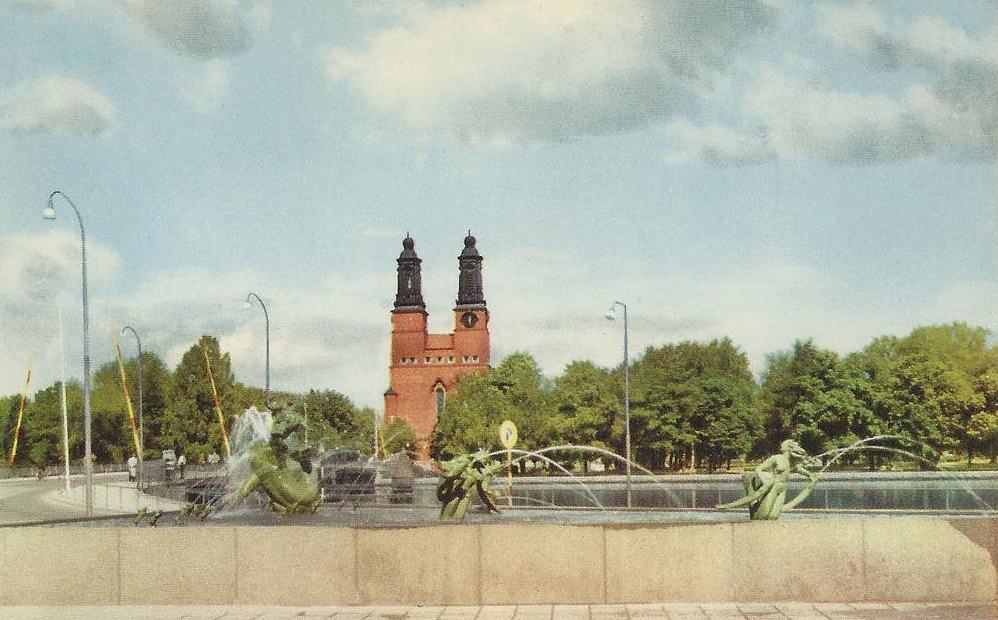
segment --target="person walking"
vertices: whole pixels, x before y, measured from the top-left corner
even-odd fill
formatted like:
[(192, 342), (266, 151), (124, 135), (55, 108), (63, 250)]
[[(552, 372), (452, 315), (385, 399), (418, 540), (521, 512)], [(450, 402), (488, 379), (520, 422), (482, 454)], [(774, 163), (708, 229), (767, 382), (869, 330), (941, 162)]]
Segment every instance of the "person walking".
[(178, 459), (177, 464), (178, 465), (180, 478), (183, 479), (184, 477), (184, 473), (186, 462), (186, 456), (183, 454), (181, 454)]
[(131, 482), (135, 481), (137, 478), (137, 470), (138, 460), (136, 456), (132, 455), (127, 459), (128, 481)]

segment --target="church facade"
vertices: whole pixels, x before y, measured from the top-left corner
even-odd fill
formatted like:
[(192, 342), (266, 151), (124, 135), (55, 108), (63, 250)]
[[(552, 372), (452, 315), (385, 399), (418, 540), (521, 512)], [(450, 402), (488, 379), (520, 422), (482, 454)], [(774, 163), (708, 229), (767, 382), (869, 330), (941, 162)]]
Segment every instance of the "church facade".
[(407, 236), (403, 241), (403, 249), (398, 259), (397, 293), (391, 318), (391, 357), (389, 367), (389, 386), (384, 395), (384, 420), (386, 424), (394, 418), (402, 419), (414, 430), (417, 437), (416, 451), (418, 460), (428, 462), (430, 438), (440, 412), (459, 377), (465, 374), (485, 372), (490, 364), (489, 314), (483, 294), (482, 279), (482, 258), (477, 250), (475, 238), (468, 233), (459, 257), (458, 294), (453, 312), (454, 329), (451, 333), (431, 334), (427, 331), (427, 314), (421, 291), (421, 261), (415, 252), (413, 239)]

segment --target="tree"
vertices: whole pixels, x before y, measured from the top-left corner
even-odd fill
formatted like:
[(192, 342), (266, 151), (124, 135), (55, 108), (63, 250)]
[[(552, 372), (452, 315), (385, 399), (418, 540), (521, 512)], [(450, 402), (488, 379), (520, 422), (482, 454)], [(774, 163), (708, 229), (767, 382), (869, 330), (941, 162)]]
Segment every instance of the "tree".
[(978, 390), (982, 397), (982, 405), (979, 411), (973, 414), (969, 420), (967, 432), (968, 438), (979, 453), (987, 456), (992, 464), (998, 462), (998, 373), (990, 370), (978, 377)]
[(758, 416), (753, 399), (755, 385), (748, 367), (747, 357), (728, 338), (707, 343), (685, 342), (646, 350), (642, 358), (634, 364), (632, 390), (632, 442), (637, 459), (652, 465), (662, 465), (674, 468), (704, 466), (713, 469), (748, 451), (759, 426)]
[(922, 457), (937, 461), (944, 450), (961, 449), (969, 463), (975, 450), (989, 451), (987, 442), (989, 423), (987, 417), (977, 414), (989, 411), (987, 379), (991, 372), (998, 373), (998, 347), (986, 345), (987, 330), (958, 323), (949, 325), (920, 327), (903, 338), (885, 337), (876, 339), (857, 356), (866, 375), (874, 386), (867, 400), (886, 432), (906, 436), (911, 444), (924, 446)]
[(417, 437), (414, 430), (403, 420), (399, 418), (393, 418), (383, 430), (383, 437), (382, 441), (385, 455), (391, 455), (399, 452), (403, 452), (411, 459), (415, 459), (415, 449)]
[(460, 379), (440, 414), (431, 439), (431, 455), (441, 461), (482, 448), (496, 448), (498, 444), (498, 427), (506, 418), (517, 424), (519, 439), (517, 449), (530, 450), (550, 445), (554, 426), (550, 420), (552, 413), (551, 383), (542, 376), (534, 358), (527, 353), (515, 352), (502, 360), (500, 364), (483, 375), (467, 375)]
[(314, 424), (324, 434), (330, 433), (343, 437), (359, 435), (360, 429), (357, 409), (349, 398), (338, 392), (331, 390), (318, 391), (310, 390), (302, 399), (302, 405), (299, 409), (307, 415), (310, 426)]
[(767, 453), (776, 451), (783, 440), (792, 438), (811, 454), (817, 454), (855, 442), (857, 433), (877, 431), (869, 405), (860, 396), (869, 393), (863, 374), (855, 365), (843, 364), (835, 352), (818, 348), (809, 340), (795, 342), (792, 349), (769, 356), (760, 389), (760, 404), (764, 418), (764, 439), (757, 444), (756, 453)]
[(213, 452), (220, 454), (225, 453), (205, 357), (206, 352), (211, 364), (211, 369), (227, 430), (239, 411), (235, 403), (235, 379), (232, 373), (229, 353), (221, 353), (217, 338), (204, 334), (198, 342), (185, 352), (173, 375), (173, 389), (163, 416), (162, 432), (154, 439), (154, 445), (160, 449), (174, 449), (186, 454), (190, 461), (199, 462)]
[[(610, 449), (614, 424), (622, 415), (622, 407), (613, 374), (587, 361), (574, 361), (567, 366), (562, 375), (555, 379), (553, 395), (556, 410), (549, 418), (549, 428), (546, 433), (556, 444), (573, 444)], [(593, 459), (594, 454), (581, 454), (581, 460), (584, 471), (588, 471), (588, 462)]]
[[(25, 417), (22, 441), (26, 450), (24, 457), (34, 465), (49, 465), (63, 462), (62, 419), (60, 384), (59, 382), (37, 392), (32, 403), (30, 415)], [(71, 461), (82, 458), (83, 448), (82, 390), (77, 383), (69, 383), (66, 391), (70, 454)]]
[[(173, 375), (160, 357), (151, 351), (144, 351), (142, 357), (142, 379), (143, 393), (142, 434), (145, 451), (144, 459), (159, 458), (157, 439), (165, 432), (165, 414), (174, 390)], [(125, 368), (128, 379), (133, 406), (138, 417), (138, 364), (136, 358), (125, 362)]]

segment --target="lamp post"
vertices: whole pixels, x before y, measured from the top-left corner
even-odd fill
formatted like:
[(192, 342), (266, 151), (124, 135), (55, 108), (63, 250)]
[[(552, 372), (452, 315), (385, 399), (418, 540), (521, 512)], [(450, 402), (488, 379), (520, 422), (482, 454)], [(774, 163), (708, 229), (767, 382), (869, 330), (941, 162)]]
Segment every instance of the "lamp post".
[(83, 319), (83, 387), (84, 430), (85, 452), (84, 467), (85, 477), (85, 498), (86, 516), (92, 516), (93, 510), (93, 474), (92, 451), (92, 424), (90, 404), (90, 350), (89, 327), (89, 305), (88, 294), (85, 231), (82, 218), (79, 211), (73, 202), (61, 191), (56, 190), (51, 193), (43, 212), (44, 219), (53, 220), (57, 217), (52, 199), (57, 195), (61, 196), (73, 209), (78, 219), (81, 235), (82, 295)]
[(139, 336), (135, 329), (130, 326), (125, 326), (122, 330), (123, 335), (127, 330), (132, 332), (137, 342), (138, 352), (137, 372), (138, 380), (138, 406), (139, 428), (138, 480), (138, 487), (142, 488), (143, 474), (144, 448), (143, 405), (143, 396), (142, 377), (143, 373), (142, 364), (142, 350), (141, 341)]
[(259, 303), (263, 311), (265, 320), (265, 406), (269, 407), (269, 386), (270, 382), (269, 361), (269, 316), (265, 305), (262, 299), (255, 293), (251, 292), (247, 296), (243, 306), (244, 309), (251, 309), (251, 298), (255, 298)]
[(620, 306), (623, 310), (623, 359), (624, 393), (625, 433), (626, 468), (626, 484), (627, 506), (631, 507), (632, 502), (631, 473), (631, 433), (629, 413), (629, 365), (628, 342), (628, 322), (627, 307), (625, 303), (615, 300), (610, 306), (605, 314), (606, 319), (612, 321), (616, 319), (616, 306)]

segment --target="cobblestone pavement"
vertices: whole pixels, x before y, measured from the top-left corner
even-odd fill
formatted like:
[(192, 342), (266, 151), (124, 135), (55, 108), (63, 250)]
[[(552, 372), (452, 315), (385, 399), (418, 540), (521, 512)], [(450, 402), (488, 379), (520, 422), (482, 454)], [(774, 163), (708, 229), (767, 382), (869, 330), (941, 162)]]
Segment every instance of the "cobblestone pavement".
[(926, 604), (898, 603), (748, 603), (655, 604), (570, 606), (554, 605), (459, 607), (400, 606), (390, 607), (284, 607), (262, 606), (118, 606), (72, 607), (0, 607), (0, 620), (282, 620), (295, 618), (341, 620), (998, 620), (998, 602), (979, 604), (941, 603)]

